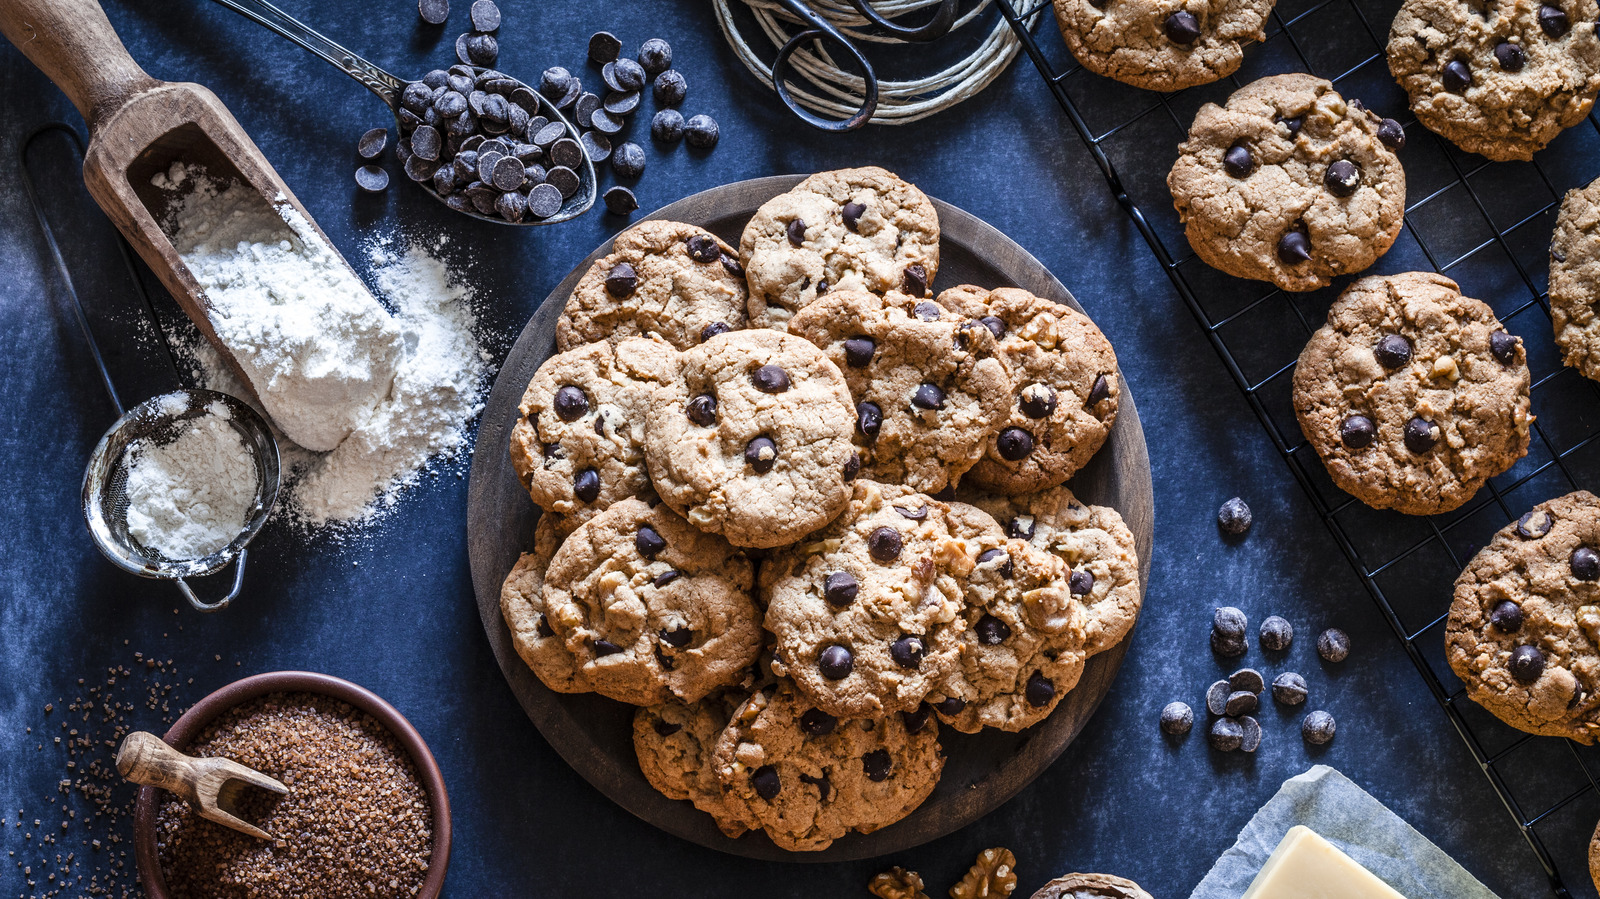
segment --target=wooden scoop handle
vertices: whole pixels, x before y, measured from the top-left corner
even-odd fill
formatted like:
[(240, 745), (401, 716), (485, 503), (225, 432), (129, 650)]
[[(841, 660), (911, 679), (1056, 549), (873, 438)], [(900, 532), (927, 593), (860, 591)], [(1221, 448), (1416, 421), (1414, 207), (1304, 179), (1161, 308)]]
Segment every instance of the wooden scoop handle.
[(131, 58), (96, 0), (0, 0), (0, 31), (65, 93), (92, 127), (134, 94), (159, 84)]
[(191, 801), (195, 798), (196, 773), (192, 770), (196, 760), (172, 748), (155, 735), (147, 732), (132, 732), (125, 737), (116, 755), (116, 768), (123, 777), (135, 783), (167, 790)]

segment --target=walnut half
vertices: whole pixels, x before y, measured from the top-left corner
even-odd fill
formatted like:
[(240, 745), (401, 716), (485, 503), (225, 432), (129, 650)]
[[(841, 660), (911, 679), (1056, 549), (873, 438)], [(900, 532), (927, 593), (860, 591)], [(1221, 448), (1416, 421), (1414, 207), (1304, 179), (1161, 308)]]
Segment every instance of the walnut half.
[(923, 881), (916, 872), (896, 866), (875, 876), (868, 884), (868, 891), (881, 899), (930, 899), (923, 891)]
[(1131, 881), (1110, 875), (1074, 873), (1052, 880), (1033, 895), (1032, 899), (1152, 899), (1151, 895)]
[(1016, 860), (1014, 854), (1008, 849), (997, 847), (982, 851), (966, 876), (948, 891), (951, 899), (1004, 899), (1016, 889), (1017, 879), (1014, 868)]

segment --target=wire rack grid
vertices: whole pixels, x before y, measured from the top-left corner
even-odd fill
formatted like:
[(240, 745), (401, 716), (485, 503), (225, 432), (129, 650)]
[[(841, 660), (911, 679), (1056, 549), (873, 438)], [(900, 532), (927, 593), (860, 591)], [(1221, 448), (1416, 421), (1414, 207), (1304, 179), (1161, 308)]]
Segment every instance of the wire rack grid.
[[(997, 0), (997, 4), (1110, 186), (1197, 321), (1425, 681), (1520, 829), (1558, 896), (1595, 895), (1585, 878), (1588, 837), (1600, 812), (1600, 753), (1570, 741), (1533, 737), (1508, 728), (1473, 704), (1444, 660), (1444, 626), (1456, 574), (1494, 532), (1534, 504), (1600, 481), (1600, 386), (1564, 366), (1554, 345), (1546, 292), (1549, 239), (1564, 190), (1586, 184), (1600, 172), (1600, 124), (1595, 118), (1565, 133), (1533, 163), (1495, 163), (1464, 153), (1416, 122), (1386, 66), (1384, 39), (1400, 0), (1279, 0), (1262, 42), (1247, 49), (1245, 67), (1220, 83), (1167, 94), (1139, 91), (1083, 70), (1058, 41), (1047, 51), (1023, 23), (1050, 5), (1048, 0)], [(1290, 71), (1305, 71), (1332, 81), (1342, 94), (1403, 123), (1408, 140), (1400, 154), (1409, 180), (1405, 228), (1389, 253), (1367, 273), (1434, 270), (1454, 278), (1468, 295), (1483, 298), (1527, 348), (1536, 421), (1530, 454), (1455, 512), (1421, 519), (1371, 509), (1334, 486), (1297, 426), (1290, 397), (1294, 361), (1348, 278), (1320, 291), (1295, 295), (1215, 272), (1191, 253), (1164, 181), (1196, 111), (1259, 77)]]

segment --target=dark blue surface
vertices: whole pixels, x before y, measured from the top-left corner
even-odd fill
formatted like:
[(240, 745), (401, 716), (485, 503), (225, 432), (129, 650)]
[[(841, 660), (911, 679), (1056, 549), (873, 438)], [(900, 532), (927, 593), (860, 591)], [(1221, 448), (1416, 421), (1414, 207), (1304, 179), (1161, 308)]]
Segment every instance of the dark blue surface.
[[(1002, 229), (1052, 268), (1112, 339), (1142, 414), (1156, 480), (1156, 551), (1145, 611), (1122, 673), (1095, 719), (1049, 771), (1009, 804), (965, 830), (895, 858), (826, 866), (755, 863), (699, 849), (636, 821), (578, 778), (541, 739), (506, 689), (483, 636), (466, 572), (464, 464), (426, 480), (386, 522), (343, 541), (296, 539), (275, 523), (256, 542), (245, 594), (231, 610), (210, 617), (193, 614), (170, 587), (122, 575), (94, 551), (77, 509), (87, 453), (114, 417), (39, 238), (13, 166), (0, 173), (0, 256), (6, 270), (0, 352), (0, 790), (2, 894), (26, 892), (14, 863), (46, 856), (12, 826), (18, 809), (52, 827), (65, 754), (43, 738), (44, 704), (71, 697), (137, 652), (174, 660), (185, 681), (173, 698), (192, 700), (242, 674), (301, 667), (349, 678), (385, 696), (417, 725), (441, 764), (453, 798), (455, 836), (448, 895), (858, 896), (870, 875), (892, 862), (920, 870), (937, 897), (985, 846), (1006, 845), (1018, 854), (1022, 896), (1066, 870), (1103, 871), (1134, 878), (1161, 899), (1183, 898), (1280, 782), (1318, 761), (1340, 767), (1506, 897), (1544, 894), (1543, 875), (1206, 343), (1024, 59), (973, 102), (910, 126), (830, 136), (799, 128), (726, 49), (709, 5), (695, 2), (506, 2), (500, 67), (529, 80), (550, 63), (579, 69), (589, 33), (608, 28), (631, 48), (650, 35), (668, 38), (691, 87), (685, 113), (710, 112), (722, 123), (722, 144), (711, 154), (653, 150), (638, 194), (646, 210), (735, 179), (871, 163), (883, 165)], [(350, 178), (355, 138), (387, 117), (381, 103), (332, 68), (211, 3), (111, 1), (107, 12), (136, 58), (157, 78), (203, 82), (223, 99), (338, 246), (350, 256), (365, 233), (409, 221), (421, 235), (448, 229), (490, 305), (498, 352), (566, 271), (624, 222), (597, 214), (557, 228), (513, 230), (460, 220), (403, 182), (376, 198), (360, 196)], [(1199, 734), (1171, 744), (1155, 728), (1160, 706), (1179, 697), (1200, 708), (1204, 687), (1227, 670), (1205, 648), (1211, 610), (1220, 603), (1290, 618), (1299, 634), (1286, 663), (1250, 658), (1271, 672), (1294, 666), (1308, 675), (1315, 705), (1334, 712), (1341, 728), (1333, 745), (1312, 754), (1297, 737), (1298, 716), (1264, 713), (1266, 739), (1256, 756), (1210, 754)], [(118, 269), (103, 221), (83, 214), (65, 221), (70, 259), (130, 403), (173, 382)], [(445, 63), (469, 5), (458, 0), (449, 27), (418, 30), (413, 3), (286, 2), (290, 11), (403, 75)], [(9, 163), (21, 135), (51, 118), (79, 121), (69, 104), (9, 45), (0, 51), (0, 149)], [(1226, 545), (1213, 524), (1217, 504), (1238, 493), (1252, 504), (1257, 525), (1246, 541)], [(1312, 637), (1334, 623), (1350, 632), (1355, 650), (1342, 667), (1319, 665)], [(1597, 809), (1591, 796), (1564, 811), (1575, 821), (1558, 853), (1577, 858)], [(68, 208), (82, 196), (73, 173), (54, 182)], [(160, 731), (160, 714), (139, 706), (132, 723)], [(1060, 43), (1048, 22), (1039, 33), (1056, 54)]]

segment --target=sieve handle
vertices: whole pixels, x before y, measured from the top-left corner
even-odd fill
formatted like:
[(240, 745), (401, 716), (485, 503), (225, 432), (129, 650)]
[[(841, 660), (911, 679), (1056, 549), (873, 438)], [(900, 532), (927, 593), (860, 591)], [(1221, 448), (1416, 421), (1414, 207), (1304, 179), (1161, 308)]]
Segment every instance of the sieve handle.
[(241, 549), (233, 564), (235, 565), (235, 577), (230, 591), (221, 599), (213, 603), (207, 603), (201, 600), (187, 584), (183, 578), (176, 578), (175, 583), (181, 593), (195, 609), (201, 612), (214, 612), (226, 607), (240, 594), (247, 555), (247, 549)]

